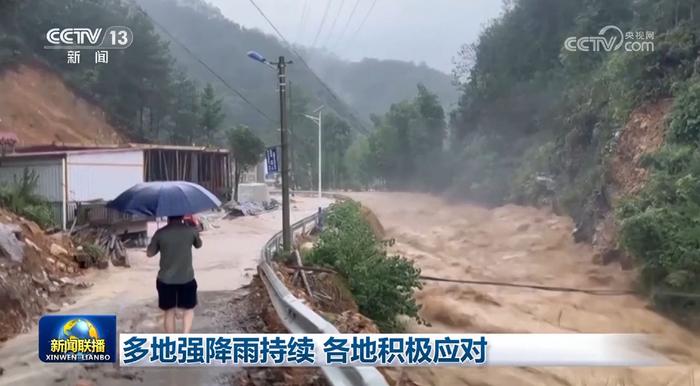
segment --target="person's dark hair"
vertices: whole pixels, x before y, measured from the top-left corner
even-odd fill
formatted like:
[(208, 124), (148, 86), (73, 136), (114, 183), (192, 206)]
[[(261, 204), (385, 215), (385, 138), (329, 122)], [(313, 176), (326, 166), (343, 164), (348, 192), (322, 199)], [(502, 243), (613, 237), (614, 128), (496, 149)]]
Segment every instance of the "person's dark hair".
[(168, 222), (173, 223), (183, 222), (184, 216), (169, 216), (168, 218)]

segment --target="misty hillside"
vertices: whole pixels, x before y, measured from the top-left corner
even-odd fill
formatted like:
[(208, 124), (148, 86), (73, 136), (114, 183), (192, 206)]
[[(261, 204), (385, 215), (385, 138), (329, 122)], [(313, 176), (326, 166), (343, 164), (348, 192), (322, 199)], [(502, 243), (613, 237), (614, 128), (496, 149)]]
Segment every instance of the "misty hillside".
[[(278, 116), (278, 101), (275, 93), (276, 81), (274, 73), (246, 57), (248, 50), (256, 50), (273, 61), (280, 55), (295, 59), (279, 40), (258, 30), (248, 29), (224, 17), (218, 9), (200, 0), (136, 0), (150, 16), (219, 74), (271, 117)], [(457, 92), (448, 75), (427, 67), (399, 61), (365, 60), (357, 63), (344, 61), (325, 54), (317, 53), (307, 61), (342, 101), (348, 103), (367, 127), (370, 114), (386, 111), (392, 103), (412, 96), (419, 81), (438, 95), (445, 106), (453, 104), (457, 98)], [(218, 92), (226, 96), (227, 109), (237, 116), (236, 120), (255, 126), (270, 124), (259, 116), (251, 116), (251, 109), (228, 90), (185, 50), (176, 43), (171, 43), (170, 49), (178, 62), (186, 66), (188, 75), (201, 82), (211, 82)], [(328, 105), (345, 118), (353, 121), (350, 112), (343, 109), (301, 63), (297, 60), (289, 68), (290, 80), (319, 103)], [(163, 39), (170, 40), (166, 34)]]
[(368, 113), (379, 114), (386, 112), (393, 103), (412, 97), (415, 93), (417, 84), (422, 83), (432, 92), (436, 94), (444, 107), (449, 107), (455, 103), (458, 97), (457, 88), (453, 85), (452, 78), (444, 73), (426, 66), (403, 61), (389, 60), (365, 59), (359, 62), (348, 62), (332, 56), (319, 53), (310, 56), (309, 63), (330, 86), (334, 88), (343, 99), (358, 111), (364, 114)]

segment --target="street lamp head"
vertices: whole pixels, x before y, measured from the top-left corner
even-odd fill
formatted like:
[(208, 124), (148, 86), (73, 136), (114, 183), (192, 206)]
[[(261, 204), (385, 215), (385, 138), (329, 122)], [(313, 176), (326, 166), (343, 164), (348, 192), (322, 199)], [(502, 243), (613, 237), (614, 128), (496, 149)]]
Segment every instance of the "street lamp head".
[(253, 51), (249, 51), (247, 54), (248, 57), (264, 64), (269, 64), (266, 58), (257, 52)]

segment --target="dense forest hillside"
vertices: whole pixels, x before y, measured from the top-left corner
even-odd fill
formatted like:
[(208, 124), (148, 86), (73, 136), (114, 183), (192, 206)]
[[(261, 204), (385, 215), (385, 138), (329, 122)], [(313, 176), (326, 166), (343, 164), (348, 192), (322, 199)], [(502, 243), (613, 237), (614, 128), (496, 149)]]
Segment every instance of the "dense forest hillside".
[[(578, 241), (614, 240), (601, 253), (601, 261), (637, 259), (644, 285), (668, 296), (661, 303), (687, 307), (694, 304), (693, 296), (677, 296), (678, 291), (697, 292), (700, 288), (700, 149), (700, 0), (623, 0), (619, 1), (537, 0), (505, 1), (503, 15), (485, 27), (477, 42), (464, 44), (456, 71), (462, 82), (459, 104), (449, 115), (449, 145), (443, 152), (426, 148), (424, 138), (444, 135), (440, 125), (421, 124), (427, 117), (439, 118), (441, 114), (424, 114), (425, 91), (416, 99), (393, 105), (385, 115), (375, 120), (375, 132), (357, 152), (366, 163), (370, 175), (358, 174), (367, 184), (376, 183), (396, 189), (420, 189), (446, 193), (450, 196), (496, 206), (508, 202), (552, 206), (555, 211), (572, 216), (578, 225), (574, 235)], [(584, 51), (567, 50), (564, 43), (570, 38), (597, 36), (603, 27), (613, 25), (624, 34), (616, 41), (626, 43), (613, 50)]]
[[(46, 3), (29, 0), (4, 2), (6, 20), (0, 28), (2, 61), (8, 62), (13, 54), (19, 52), (39, 56), (64, 75), (70, 84), (95, 95), (111, 105), (122, 99), (133, 102), (148, 99), (142, 111), (132, 106), (116, 106), (108, 111), (139, 137), (168, 139), (168, 125), (180, 127), (177, 119), (171, 116), (166, 105), (178, 105), (183, 126), (194, 118), (181, 110), (197, 92), (210, 83), (216, 97), (222, 98), (223, 126), (248, 125), (264, 136), (271, 137), (277, 124), (279, 111), (275, 72), (249, 59), (245, 54), (250, 50), (256, 50), (273, 60), (281, 54), (296, 62), (289, 67), (289, 77), (293, 86), (306, 96), (312, 105), (324, 104), (356, 128), (369, 126), (370, 114), (387, 110), (392, 102), (409, 97), (418, 81), (437, 92), (446, 105), (456, 101), (457, 92), (448, 75), (426, 67), (404, 62), (369, 60), (357, 63), (345, 62), (317, 52), (309, 63), (334, 91), (335, 96), (275, 37), (245, 28), (224, 17), (219, 10), (201, 0), (67, 1)], [(117, 94), (117, 87), (108, 84), (101, 71), (84, 64), (77, 66), (67, 65), (61, 53), (42, 50), (44, 30), (57, 25), (74, 25), (102, 27), (106, 25), (129, 25), (136, 36), (134, 45), (122, 53), (116, 53), (109, 68), (114, 70), (110, 77), (120, 85), (119, 96), (108, 96), (110, 89)], [(138, 95), (137, 99), (126, 95), (131, 86)], [(188, 141), (192, 138), (189, 134), (177, 140)], [(243, 100), (231, 87), (242, 94), (250, 103)], [(135, 90), (151, 84), (151, 90)], [(209, 71), (206, 66), (213, 70), (223, 81)], [(133, 74), (130, 79), (119, 80)]]
[[(251, 60), (246, 54), (253, 49), (274, 60), (281, 54), (296, 62), (290, 66), (289, 119), (291, 134), (293, 181), (297, 188), (311, 188), (315, 182), (318, 143), (316, 124), (304, 116), (321, 105), (325, 105), (324, 150), (330, 154), (324, 166), (327, 182), (334, 187), (349, 183), (351, 170), (362, 170), (360, 158), (346, 157), (350, 145), (369, 132), (371, 115), (389, 109), (391, 103), (411, 97), (417, 83), (437, 94), (443, 107), (454, 104), (457, 94), (449, 76), (427, 67), (404, 62), (367, 60), (357, 63), (345, 62), (317, 52), (308, 61), (319, 77), (315, 75), (275, 37), (244, 28), (223, 16), (220, 11), (202, 0), (67, 0), (52, 2), (12, 0), (0, 3), (0, 68), (36, 60), (63, 77), (67, 85), (105, 110), (110, 122), (132, 140), (184, 144), (228, 145), (227, 132), (238, 126), (248, 126), (269, 145), (278, 144), (279, 104), (275, 71)], [(110, 52), (109, 64), (95, 65), (87, 50), (79, 64), (67, 63), (65, 50), (44, 50), (46, 32), (51, 28), (77, 26), (99, 28), (114, 25), (130, 26), (136, 39), (128, 49)], [(312, 56), (300, 47), (295, 49), (307, 56)]]
[[(154, 20), (187, 46), (189, 50), (204, 61), (225, 79), (237, 87), (255, 103), (261, 106), (273, 117), (277, 115), (277, 98), (270, 91), (274, 91), (275, 83), (274, 74), (246, 57), (247, 51), (254, 50), (273, 60), (282, 54), (296, 62), (289, 67), (290, 80), (308, 93), (314, 99), (331, 107), (346, 119), (353, 121), (352, 112), (368, 126), (370, 114), (386, 111), (392, 103), (412, 96), (417, 83), (422, 83), (439, 95), (446, 105), (457, 101), (457, 89), (452, 83), (449, 75), (427, 67), (399, 61), (366, 60), (359, 62), (347, 62), (316, 51), (311, 55), (302, 48), (296, 48), (306, 58), (309, 65), (353, 111), (348, 111), (330, 96), (321, 84), (312, 76), (304, 65), (275, 37), (240, 26), (241, 20), (227, 20), (219, 10), (199, 0), (136, 0)], [(255, 126), (268, 123), (249, 113), (250, 109), (229, 91), (219, 86), (211, 74), (187, 52), (176, 44), (171, 44), (171, 49), (178, 62), (185, 65), (189, 73), (200, 82), (212, 82), (226, 98), (226, 105), (243, 123)]]
[[(206, 107), (215, 96), (206, 96), (197, 89), (186, 75), (175, 69), (166, 43), (159, 38), (147, 16), (129, 2), (101, 0), (89, 1), (71, 0), (56, 2), (30, 0), (2, 2), (0, 12), (0, 69), (16, 67), (29, 62), (40, 63), (47, 71), (51, 71), (62, 77), (66, 85), (88, 100), (99, 105), (106, 111), (109, 121), (120, 129), (128, 139), (139, 141), (164, 141), (176, 143), (208, 142), (214, 138), (199, 126), (204, 115), (198, 113), (199, 107)], [(46, 32), (51, 28), (67, 28), (77, 26), (92, 28), (104, 28), (113, 25), (128, 25), (137, 37), (128, 49), (111, 51), (108, 64), (95, 65), (92, 51), (83, 51), (80, 63), (68, 63), (66, 50), (44, 50)]]

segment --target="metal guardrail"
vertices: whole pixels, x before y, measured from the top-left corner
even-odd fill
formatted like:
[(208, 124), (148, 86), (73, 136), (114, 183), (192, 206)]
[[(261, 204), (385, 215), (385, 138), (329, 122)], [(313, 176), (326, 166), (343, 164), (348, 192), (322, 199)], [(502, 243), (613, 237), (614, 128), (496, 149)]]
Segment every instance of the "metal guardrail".
[[(278, 277), (271, 263), (275, 253), (282, 248), (282, 232), (280, 231), (267, 242), (261, 252), (261, 258), (258, 267), (258, 271), (268, 293), (270, 299), (280, 319), (289, 332), (294, 333), (319, 334), (338, 334), (339, 332), (333, 325), (316, 313), (299, 299), (295, 297)], [(330, 384), (334, 386), (388, 386), (387, 381), (378, 370), (372, 367), (339, 367), (327, 366), (320, 369)], [(318, 213), (300, 220), (292, 225), (292, 235), (299, 232), (305, 232), (308, 226), (316, 224), (318, 217)]]

